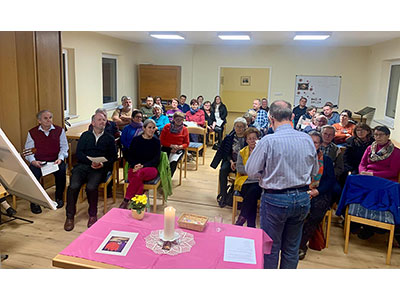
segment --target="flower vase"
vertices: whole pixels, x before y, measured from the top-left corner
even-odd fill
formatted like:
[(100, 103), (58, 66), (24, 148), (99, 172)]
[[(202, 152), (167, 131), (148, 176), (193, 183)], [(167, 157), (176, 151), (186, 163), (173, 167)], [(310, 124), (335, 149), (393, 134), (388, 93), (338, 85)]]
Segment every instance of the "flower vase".
[(134, 219), (141, 220), (144, 218), (145, 211), (144, 209), (140, 212), (142, 213), (137, 213), (139, 212), (135, 209), (131, 209), (132, 216)]

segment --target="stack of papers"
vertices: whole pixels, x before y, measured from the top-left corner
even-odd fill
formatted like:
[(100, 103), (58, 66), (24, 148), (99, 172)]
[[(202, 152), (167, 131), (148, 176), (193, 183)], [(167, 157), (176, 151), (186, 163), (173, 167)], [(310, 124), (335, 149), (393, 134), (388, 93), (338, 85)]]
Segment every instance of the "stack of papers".
[(224, 257), (224, 261), (251, 264), (256, 264), (255, 243), (253, 239), (249, 239), (229, 236), (225, 237)]

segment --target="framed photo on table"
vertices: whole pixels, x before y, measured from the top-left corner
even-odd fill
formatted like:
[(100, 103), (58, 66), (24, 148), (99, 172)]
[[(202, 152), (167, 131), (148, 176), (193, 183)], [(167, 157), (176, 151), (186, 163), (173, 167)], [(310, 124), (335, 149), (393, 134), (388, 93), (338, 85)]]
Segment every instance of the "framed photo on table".
[(251, 76), (241, 76), (240, 79), (240, 85), (243, 86), (250, 86), (251, 84)]

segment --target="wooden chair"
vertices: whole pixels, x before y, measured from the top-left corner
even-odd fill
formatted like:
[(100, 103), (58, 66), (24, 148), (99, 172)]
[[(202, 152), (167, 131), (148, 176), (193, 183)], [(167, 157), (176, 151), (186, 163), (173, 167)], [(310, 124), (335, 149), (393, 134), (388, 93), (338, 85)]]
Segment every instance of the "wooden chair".
[[(103, 213), (106, 214), (107, 212), (107, 189), (109, 184), (111, 183), (113, 187), (112, 189), (113, 191), (112, 200), (113, 198), (113, 203), (116, 203), (116, 173), (118, 170), (118, 166), (119, 162), (118, 160), (114, 162), (112, 171), (107, 174), (106, 181), (102, 183), (100, 183), (99, 188), (100, 190), (102, 187), (103, 191), (104, 204)], [(86, 187), (86, 184), (83, 184), (80, 190), (80, 201), (82, 202), (84, 201), (84, 197), (83, 192)]]
[[(143, 188), (146, 192), (152, 190), (153, 192), (153, 212), (156, 213), (157, 209), (157, 190), (161, 183), (161, 180), (159, 174), (155, 179), (145, 182)], [(128, 180), (128, 176), (127, 172), (124, 172), (124, 179), (125, 177), (124, 184), (124, 196), (125, 196), (127, 188), (129, 184)], [(163, 193), (163, 206), (165, 203), (165, 196)], [(150, 196), (148, 192), (148, 198), (150, 202)]]
[[(390, 212), (386, 211), (387, 215), (388, 216), (384, 218), (389, 221), (388, 223), (384, 222), (377, 221), (372, 219), (361, 217), (353, 214), (353, 212), (348, 213), (350, 209), (350, 211), (354, 211), (360, 208), (362, 206), (358, 204), (351, 204), (346, 207), (345, 222), (345, 238), (344, 253), (347, 254), (348, 250), (350, 231), (350, 226), (351, 222), (354, 222), (371, 226), (377, 227), (383, 229), (389, 230), (390, 234), (389, 235), (388, 246), (386, 260), (386, 264), (390, 265), (390, 262), (393, 242), (395, 225), (393, 216)], [(364, 209), (367, 211), (372, 211), (370, 210)], [(365, 215), (365, 213), (362, 214)]]
[(189, 134), (195, 134), (202, 135), (203, 139), (202, 143), (200, 143), (190, 142), (189, 146), (186, 151), (191, 151), (196, 152), (196, 169), (194, 170), (198, 170), (198, 164), (199, 154), (202, 149), (203, 151), (203, 155), (202, 153), (203, 161), (203, 165), (205, 165), (205, 155), (207, 146), (206, 145), (206, 136), (207, 130), (206, 128), (196, 127), (188, 127), (188, 130)]
[[(232, 224), (236, 223), (235, 222), (236, 217), (238, 209), (238, 204), (239, 202), (243, 202), (243, 198), (240, 194), (240, 192), (236, 191), (235, 190), (233, 198), (232, 213)], [(261, 203), (260, 198), (258, 201), (258, 207), (259, 207)]]
[[(236, 177), (236, 173), (231, 172), (231, 173), (228, 174), (228, 184), (231, 183), (229, 184), (234, 184), (234, 182)], [(220, 186), (218, 181), (218, 188), (217, 197), (220, 193)]]
[[(179, 171), (179, 182), (178, 186), (180, 186), (182, 182), (182, 172), (184, 168), (184, 178), (186, 178), (187, 174), (187, 149), (184, 149), (184, 154), (179, 161), (178, 165)], [(184, 167), (183, 165), (184, 163)]]
[[(392, 213), (388, 211), (377, 211), (368, 209), (363, 207), (359, 204), (352, 203), (346, 206), (344, 229), (345, 238), (344, 253), (346, 254), (348, 253), (348, 249), (350, 233), (350, 228), (351, 222), (354, 222), (375, 227), (387, 230), (389, 231), (388, 247), (387, 251), (386, 260), (386, 264), (390, 265), (390, 261), (391, 257), (393, 242), (394, 235), (395, 225), (394, 217)], [(400, 184), (400, 174), (399, 172), (398, 181)]]

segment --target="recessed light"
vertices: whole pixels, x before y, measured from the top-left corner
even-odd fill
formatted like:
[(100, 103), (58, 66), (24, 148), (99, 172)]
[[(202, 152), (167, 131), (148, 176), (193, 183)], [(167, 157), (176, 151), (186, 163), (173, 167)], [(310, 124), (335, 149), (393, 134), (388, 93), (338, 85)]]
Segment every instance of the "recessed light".
[(177, 40), (181, 40), (185, 39), (184, 36), (178, 33), (163, 32), (159, 32), (155, 33), (149, 33), (150, 36), (154, 38), (161, 39), (168, 39)]
[(218, 37), (223, 40), (250, 40), (250, 34), (246, 33), (218, 33)]
[(294, 40), (324, 40), (330, 37), (332, 35), (329, 33), (325, 33), (309, 32), (305, 32), (303, 33), (296, 33)]

